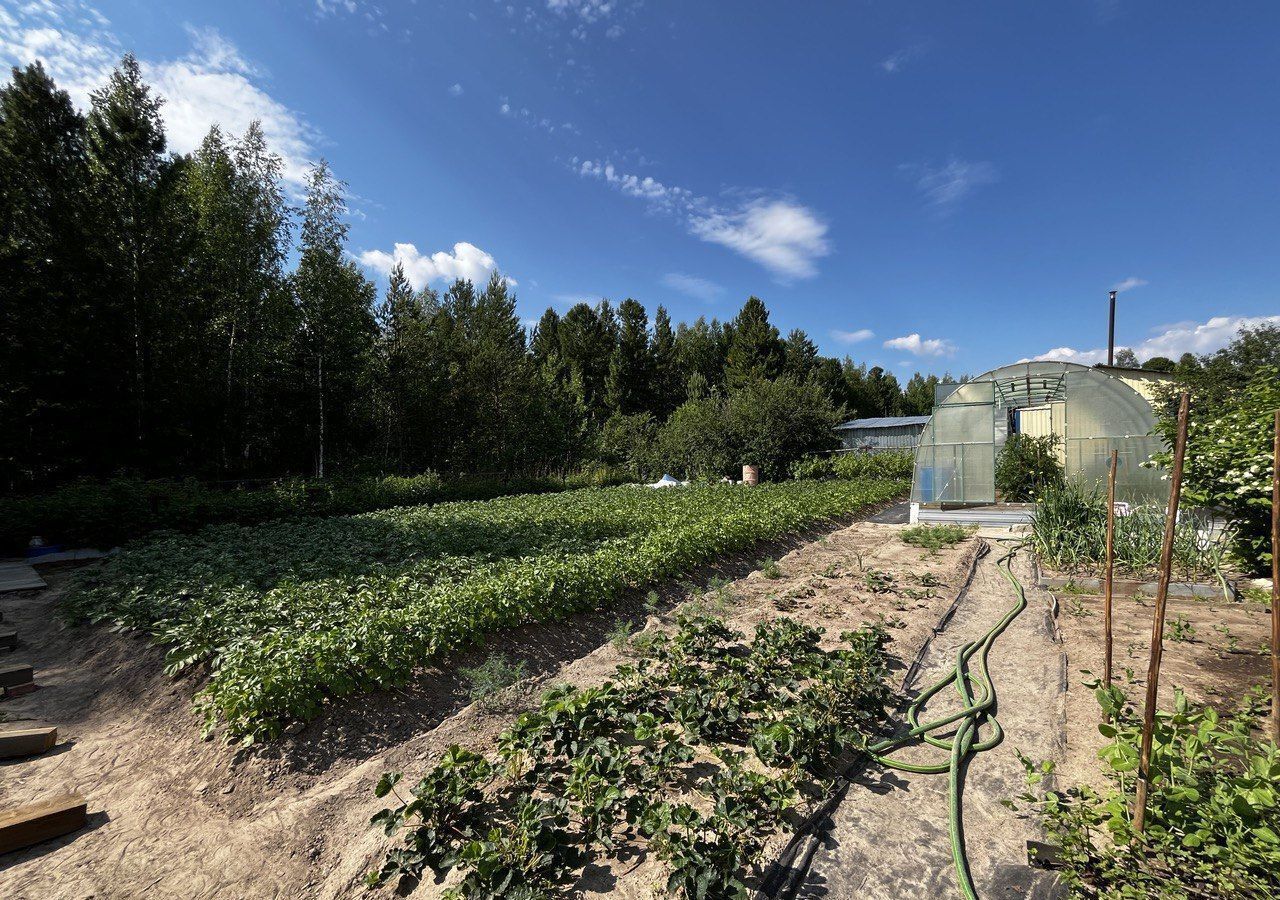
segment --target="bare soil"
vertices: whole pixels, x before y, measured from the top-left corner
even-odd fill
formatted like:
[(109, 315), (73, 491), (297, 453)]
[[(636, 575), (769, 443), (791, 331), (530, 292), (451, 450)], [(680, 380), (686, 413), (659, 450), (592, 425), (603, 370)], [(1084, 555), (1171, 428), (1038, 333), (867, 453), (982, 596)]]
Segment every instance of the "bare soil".
[[(17, 627), (23, 644), (8, 658), (34, 664), (38, 691), (0, 704), (0, 729), (40, 722), (59, 726), (60, 746), (39, 758), (0, 762), (0, 809), (73, 789), (89, 799), (90, 827), (70, 836), (0, 858), (0, 898), (333, 898), (363, 895), (362, 879), (394, 842), (367, 824), (384, 803), (373, 796), (373, 785), (385, 770), (405, 771), (407, 780), (424, 773), (450, 743), (487, 751), (509, 721), (553, 683), (595, 684), (605, 680), (626, 655), (606, 637), (620, 618), (642, 627), (666, 627), (673, 606), (694, 599), (721, 606), (732, 626), (748, 632), (758, 622), (784, 615), (825, 627), (832, 646), (840, 632), (884, 615), (893, 625), (891, 650), (905, 669), (967, 576), (976, 541), (932, 555), (894, 539), (901, 527), (864, 522), (774, 545), (699, 574), (733, 580), (711, 592), (668, 585), (662, 592), (659, 616), (650, 617), (637, 597), (621, 597), (616, 608), (504, 633), (488, 644), (526, 663), (531, 676), (504, 694), (501, 704), (470, 704), (458, 667), (481, 661), (489, 650), (481, 646), (423, 671), (410, 687), (337, 704), (297, 734), (264, 748), (242, 749), (203, 739), (190, 703), (199, 686), (199, 674), (176, 680), (161, 673), (162, 652), (141, 636), (63, 625), (55, 611), (68, 580), (66, 567), (42, 567), (49, 589), (0, 597), (6, 623)], [(645, 861), (624, 871), (595, 873), (583, 891), (647, 898), (660, 872)], [(864, 578), (868, 568), (891, 572), (902, 591), (875, 592)], [(765, 578), (755, 563), (767, 554), (779, 557), (780, 578)], [(933, 588), (917, 585), (926, 572), (941, 582)], [(425, 883), (414, 895), (431, 897), (440, 889)]]
[[(1270, 609), (1254, 602), (1169, 597), (1167, 605), (1158, 701), (1158, 708), (1171, 710), (1176, 689), (1182, 689), (1194, 702), (1207, 703), (1222, 711), (1236, 708), (1252, 687), (1269, 685)], [(1068, 658), (1069, 689), (1067, 695), (1067, 754), (1059, 772), (1061, 785), (1084, 783), (1100, 786), (1104, 779), (1096, 754), (1106, 742), (1097, 729), (1101, 714), (1093, 692), (1083, 682), (1102, 677), (1104, 666), (1103, 599), (1098, 596), (1059, 592), (1059, 621)], [(1140, 708), (1144, 699), (1155, 603), (1152, 597), (1113, 597), (1113, 679)]]

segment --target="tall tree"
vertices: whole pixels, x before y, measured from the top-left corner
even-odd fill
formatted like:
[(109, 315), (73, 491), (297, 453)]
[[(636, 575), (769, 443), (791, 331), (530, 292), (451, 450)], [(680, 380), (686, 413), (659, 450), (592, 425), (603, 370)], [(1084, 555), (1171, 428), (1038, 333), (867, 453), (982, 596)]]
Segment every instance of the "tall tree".
[(907, 415), (923, 416), (931, 414), (934, 405), (935, 389), (939, 382), (937, 377), (931, 374), (926, 377), (917, 372), (912, 375), (903, 393), (902, 404), (902, 414)]
[(819, 355), (816, 346), (802, 329), (792, 329), (783, 343), (783, 360), (782, 371), (797, 381), (807, 380), (818, 364)]
[(90, 403), (99, 380), (92, 370), (96, 304), (87, 302), (84, 215), (87, 173), (84, 146), (84, 123), (65, 92), (58, 90), (39, 63), (12, 70), (11, 83), (0, 89), (0, 482), (11, 489), (90, 464), (90, 442), (101, 412)]
[(372, 309), (375, 288), (343, 254), (348, 231), (342, 183), (334, 177), (326, 161), (320, 160), (308, 173), (298, 266), (291, 280), (301, 322), (300, 351), (312, 378), (314, 418), (313, 422), (315, 475), (325, 476), (326, 456), (331, 453), (330, 434), (335, 430), (345, 441), (354, 435), (358, 414), (355, 402), (356, 388), (371, 346), (374, 328)]
[(652, 364), (652, 389), (651, 409), (660, 420), (665, 420), (684, 399), (685, 378), (681, 374), (676, 344), (676, 335), (667, 310), (660, 304), (655, 311), (651, 350)]
[(572, 376), (580, 382), (583, 403), (593, 423), (600, 423), (607, 415), (607, 382), (610, 362), (616, 340), (616, 318), (608, 301), (602, 301), (595, 307), (582, 303), (576, 304), (560, 319), (559, 332), (561, 355)]
[(653, 372), (647, 314), (643, 306), (629, 297), (618, 306), (619, 329), (611, 356), (607, 384), (608, 403), (612, 412), (627, 415), (650, 409), (652, 388), (651, 379)]
[(183, 300), (178, 282), (183, 266), (182, 214), (175, 193), (179, 163), (165, 154), (166, 142), (160, 112), (162, 102), (142, 80), (139, 64), (132, 54), (126, 54), (103, 88), (93, 93), (87, 125), (87, 145), (93, 209), (92, 249), (101, 268), (100, 297), (124, 326), (114, 333), (105, 330), (100, 338), (114, 345), (119, 340), (127, 348), (117, 370), (126, 374), (122, 389), (130, 401), (135, 463), (144, 462), (152, 424), (150, 406), (156, 358), (167, 350), (168, 327), (182, 320), (173, 308)]
[(759, 379), (773, 380), (782, 372), (784, 353), (778, 330), (770, 323), (768, 309), (759, 298), (752, 296), (747, 300), (742, 309), (732, 323), (725, 363), (725, 383), (732, 390)]

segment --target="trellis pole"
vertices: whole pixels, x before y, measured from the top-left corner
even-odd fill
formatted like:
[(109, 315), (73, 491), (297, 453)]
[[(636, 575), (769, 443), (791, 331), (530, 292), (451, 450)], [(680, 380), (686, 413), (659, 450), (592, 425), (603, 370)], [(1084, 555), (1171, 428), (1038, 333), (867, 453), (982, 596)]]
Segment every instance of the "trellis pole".
[(1271, 527), (1271, 618), (1272, 734), (1273, 741), (1280, 745), (1280, 409), (1276, 409), (1274, 422)]
[(1143, 720), (1134, 815), (1134, 827), (1140, 833), (1144, 830), (1148, 789), (1150, 773), (1149, 769), (1158, 692), (1164, 624), (1181, 487), (1188, 430), (1189, 393), (1183, 392), (1180, 399), (1168, 507), (1164, 530), (1159, 577), (1152, 631)]
[(1118, 450), (1113, 449), (1111, 455), (1108, 486), (1105, 553), (1104, 592), (1104, 638), (1105, 642), (1104, 659), (1104, 684), (1109, 690), (1112, 684), (1113, 658), (1113, 637), (1112, 614), (1114, 555), (1115, 488), (1118, 460)]

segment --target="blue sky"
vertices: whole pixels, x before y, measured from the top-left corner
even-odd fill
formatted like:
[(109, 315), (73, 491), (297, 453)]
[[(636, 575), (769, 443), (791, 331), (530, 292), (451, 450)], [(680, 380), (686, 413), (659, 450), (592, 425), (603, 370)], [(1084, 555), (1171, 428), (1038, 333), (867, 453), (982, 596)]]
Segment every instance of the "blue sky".
[(309, 161), (324, 155), (351, 187), (353, 253), (376, 278), (399, 258), (419, 285), (500, 270), (516, 281), (521, 316), (602, 297), (666, 304), (675, 319), (732, 315), (750, 293), (764, 298), (780, 328), (803, 327), (827, 354), (845, 355), (897, 371), (971, 372), (1043, 353), (1093, 363), (1106, 342), (1106, 290), (1122, 284), (1117, 340), (1145, 356), (1217, 349), (1244, 323), (1280, 318), (1280, 98), (1280, 5), (1102, 0), (1050, 3), (703, 3), (614, 0), (477, 0), (471, 3), (310, 0), (108, 2), (3, 0), (0, 4), (0, 59), (9, 64), (41, 58), (80, 105), (123, 50), (133, 49), (166, 102), (165, 114), (174, 149), (190, 150), (213, 120), (234, 132), (261, 118), (295, 183)]

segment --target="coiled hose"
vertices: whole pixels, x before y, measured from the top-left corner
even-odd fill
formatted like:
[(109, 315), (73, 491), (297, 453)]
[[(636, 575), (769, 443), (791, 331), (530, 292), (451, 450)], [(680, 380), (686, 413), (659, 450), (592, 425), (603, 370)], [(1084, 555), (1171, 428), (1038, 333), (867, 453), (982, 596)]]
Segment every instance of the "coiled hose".
[[(949, 774), (949, 827), (952, 855), (961, 895), (968, 900), (977, 900), (964, 844), (961, 795), (963, 769), (970, 755), (994, 748), (1003, 740), (1004, 732), (993, 711), (996, 697), (988, 666), (988, 656), (995, 641), (1027, 606), (1025, 590), (1011, 570), (1012, 560), (1020, 547), (1020, 542), (997, 560), (997, 567), (1012, 586), (1017, 597), (1015, 604), (981, 640), (965, 644), (957, 651), (955, 668), (919, 695), (906, 710), (910, 730), (903, 735), (874, 744), (869, 749), (870, 755), (886, 767), (917, 774)], [(959, 711), (921, 724), (919, 720), (922, 710), (931, 698), (954, 683), (964, 706)], [(914, 763), (897, 760), (886, 754), (916, 740), (950, 752), (948, 761), (936, 763)], [(956, 726), (951, 737), (938, 737), (933, 733), (952, 725)], [(982, 740), (979, 733), (983, 727), (990, 729), (990, 735)], [(969, 665), (976, 657), (976, 673)]]

